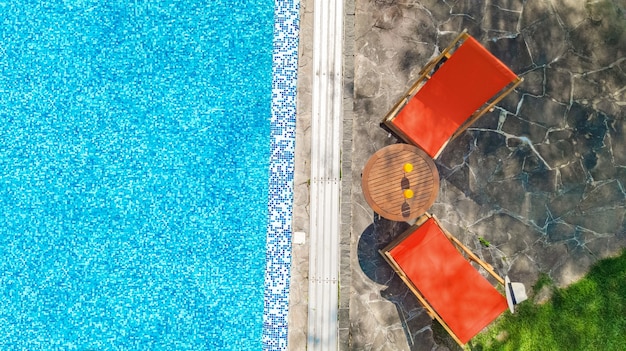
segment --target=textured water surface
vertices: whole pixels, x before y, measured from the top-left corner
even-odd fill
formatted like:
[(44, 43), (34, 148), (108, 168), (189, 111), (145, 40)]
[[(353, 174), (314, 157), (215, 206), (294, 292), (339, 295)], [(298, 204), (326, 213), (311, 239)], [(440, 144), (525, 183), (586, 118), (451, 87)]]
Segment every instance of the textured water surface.
[(131, 1), (24, 1), (0, 2), (0, 193), (0, 348), (4, 350), (144, 350), (259, 349), (261, 344), (267, 205), (272, 52), (273, 2)]

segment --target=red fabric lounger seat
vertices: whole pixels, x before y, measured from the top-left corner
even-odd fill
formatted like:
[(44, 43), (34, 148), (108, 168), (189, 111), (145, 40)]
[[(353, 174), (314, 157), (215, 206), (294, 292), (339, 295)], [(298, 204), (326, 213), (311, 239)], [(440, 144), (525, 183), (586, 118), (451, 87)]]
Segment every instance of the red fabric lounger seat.
[(388, 252), (409, 280), (436, 312), (445, 322), (463, 344), (467, 342), (507, 309), (507, 302), (505, 297), (465, 259), (447, 237), (434, 219), (430, 218), (407, 237)]
[(497, 94), (514, 81), (519, 80), (516, 74), (514, 73), (472, 37), (468, 35), (465, 40), (415, 94), (402, 109), (390, 122), (410, 142), (420, 147), (432, 157), (435, 158), (448, 141), (461, 126), (478, 110)]

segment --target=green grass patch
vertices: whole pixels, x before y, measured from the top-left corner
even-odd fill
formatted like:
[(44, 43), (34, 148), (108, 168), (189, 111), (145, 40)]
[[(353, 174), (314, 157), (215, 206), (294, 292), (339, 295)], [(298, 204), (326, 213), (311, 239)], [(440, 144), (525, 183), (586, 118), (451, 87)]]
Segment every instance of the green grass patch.
[(555, 289), (547, 275), (541, 275), (532, 292), (536, 293), (546, 286), (552, 287), (554, 291), (551, 300), (538, 306), (531, 301), (524, 302), (518, 306), (515, 315), (508, 313), (503, 316), (488, 330), (474, 338), (468, 346), (472, 350), (548, 351), (553, 350), (581, 351), (600, 350), (626, 350), (626, 250), (620, 256), (600, 261), (594, 265), (588, 274), (581, 280), (564, 289)]

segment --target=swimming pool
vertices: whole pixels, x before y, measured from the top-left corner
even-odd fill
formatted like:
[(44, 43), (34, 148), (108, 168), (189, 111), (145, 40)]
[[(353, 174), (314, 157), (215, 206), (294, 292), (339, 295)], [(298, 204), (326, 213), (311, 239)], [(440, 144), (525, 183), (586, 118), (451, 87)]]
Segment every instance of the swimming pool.
[[(0, 2), (0, 11), (5, 14), (0, 40), (0, 266), (0, 348), (38, 350), (144, 350), (261, 349), (264, 345), (283, 345), (285, 336), (268, 327), (269, 316), (285, 314), (280, 296), (268, 299), (268, 288), (276, 278), (286, 294), (289, 279), (275, 267), (266, 271), (266, 254), (289, 243), (288, 224), (285, 233), (277, 233), (282, 246), (266, 247), (267, 231), (291, 212), (283, 195), (277, 206), (274, 197), (276, 168), (289, 170), (289, 162), (276, 160), (293, 140), (276, 141), (275, 131), (290, 131), (275, 120), (276, 92), (286, 88), (277, 82), (274, 40), (274, 2), (262, 0), (210, 2), (165, 0), (153, 2), (39, 1)], [(278, 269), (288, 267), (288, 258)]]

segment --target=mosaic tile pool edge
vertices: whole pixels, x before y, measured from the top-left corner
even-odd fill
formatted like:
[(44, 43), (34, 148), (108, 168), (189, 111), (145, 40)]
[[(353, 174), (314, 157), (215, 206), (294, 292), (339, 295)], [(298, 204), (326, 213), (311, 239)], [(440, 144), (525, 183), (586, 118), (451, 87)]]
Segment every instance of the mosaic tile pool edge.
[(287, 350), (288, 301), (291, 258), (291, 250), (294, 162), (295, 146), (297, 71), (299, 27), (299, 12), (300, 4), (298, 0), (275, 0), (274, 40), (273, 49), (271, 127), (271, 150), (269, 184), (267, 242), (266, 251), (265, 288), (262, 343), (264, 350)]

